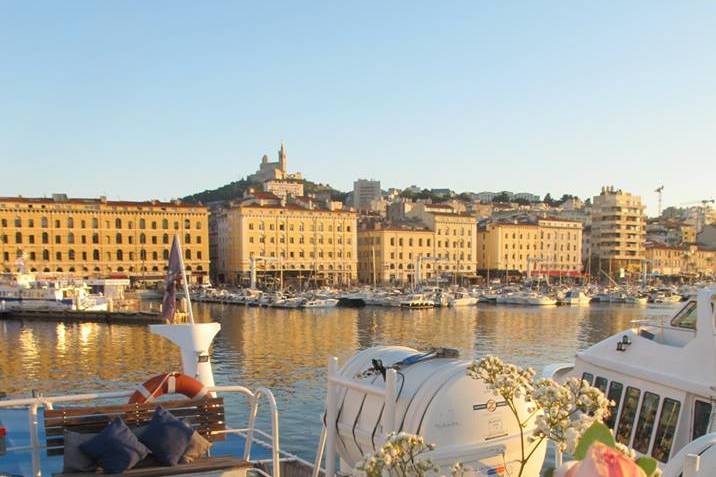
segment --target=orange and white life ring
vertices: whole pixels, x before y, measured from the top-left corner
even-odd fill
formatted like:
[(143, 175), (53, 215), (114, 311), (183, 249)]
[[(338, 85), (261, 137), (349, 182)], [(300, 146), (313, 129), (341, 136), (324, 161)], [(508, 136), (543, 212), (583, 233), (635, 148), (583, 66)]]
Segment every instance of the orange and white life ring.
[(165, 394), (182, 394), (193, 400), (198, 400), (206, 396), (208, 392), (207, 387), (197, 380), (189, 376), (179, 373), (169, 373), (155, 376), (138, 386), (136, 391), (132, 394), (129, 400), (129, 404), (140, 403), (145, 403)]

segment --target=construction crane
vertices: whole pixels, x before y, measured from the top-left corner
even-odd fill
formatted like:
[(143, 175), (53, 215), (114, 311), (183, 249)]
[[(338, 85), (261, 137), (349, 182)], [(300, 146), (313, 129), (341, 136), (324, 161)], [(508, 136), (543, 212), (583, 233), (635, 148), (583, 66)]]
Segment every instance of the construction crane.
[(658, 194), (658, 216), (660, 217), (662, 213), (662, 194), (664, 187), (663, 185), (662, 185), (655, 189), (656, 194), (657, 192)]

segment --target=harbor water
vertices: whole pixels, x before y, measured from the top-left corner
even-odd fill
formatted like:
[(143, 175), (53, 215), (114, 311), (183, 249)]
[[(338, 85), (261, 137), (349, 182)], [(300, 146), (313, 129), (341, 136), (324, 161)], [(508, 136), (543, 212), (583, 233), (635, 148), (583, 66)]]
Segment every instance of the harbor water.
[[(527, 307), (482, 305), (471, 307), (416, 310), (377, 307), (312, 310), (284, 310), (213, 304), (194, 304), (195, 316), (198, 321), (217, 321), (223, 326), (212, 347), (212, 360), (217, 384), (241, 384), (249, 387), (266, 386), (274, 391), (279, 405), (282, 448), (308, 459), (313, 459), (319, 434), (325, 395), (326, 362), (329, 356), (337, 356), (342, 363), (357, 351), (374, 345), (397, 344), (424, 350), (433, 347), (449, 347), (458, 349), (462, 358), (469, 359), (494, 354), (508, 361), (540, 370), (547, 364), (572, 361), (575, 352), (629, 327), (630, 320), (670, 317), (680, 305), (619, 305), (597, 304), (579, 307)], [(0, 391), (11, 397), (28, 396), (33, 389), (46, 394), (60, 394), (130, 388), (157, 374), (180, 370), (180, 357), (176, 347), (162, 338), (150, 334), (144, 326), (5, 321), (0, 323)], [(227, 417), (233, 425), (245, 423), (246, 409), (240, 397), (227, 397)], [(268, 429), (268, 417), (264, 411), (258, 419), (263, 428)]]

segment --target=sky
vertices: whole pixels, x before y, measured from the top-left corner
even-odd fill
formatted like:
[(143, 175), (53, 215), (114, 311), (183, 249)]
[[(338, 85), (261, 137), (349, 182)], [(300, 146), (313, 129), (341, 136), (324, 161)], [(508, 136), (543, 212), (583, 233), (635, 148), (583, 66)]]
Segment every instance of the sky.
[(606, 184), (642, 195), (652, 214), (657, 206), (656, 186), (664, 185), (664, 207), (716, 197), (716, 3), (708, 1), (504, 2), (344, 2), (34, 1), (0, 1), (0, 196), (46, 196), (58, 191), (74, 196), (131, 200), (168, 199), (214, 188), (254, 172), (263, 153), (275, 159), (281, 140), (286, 142), (289, 170), (348, 191), (356, 178), (380, 178), (383, 188), (418, 186), (478, 192), (501, 190), (593, 196)]

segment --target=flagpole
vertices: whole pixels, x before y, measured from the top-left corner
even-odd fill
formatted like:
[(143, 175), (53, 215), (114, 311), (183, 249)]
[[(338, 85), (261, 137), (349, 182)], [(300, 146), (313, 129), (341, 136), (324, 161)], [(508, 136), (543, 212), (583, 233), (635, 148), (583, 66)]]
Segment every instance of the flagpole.
[(180, 239), (178, 235), (175, 236), (178, 245), (179, 251), (179, 257), (182, 276), (183, 286), (188, 307), (188, 312), (190, 323), (194, 324), (193, 310), (192, 309), (188, 285), (184, 263), (183, 254)]

